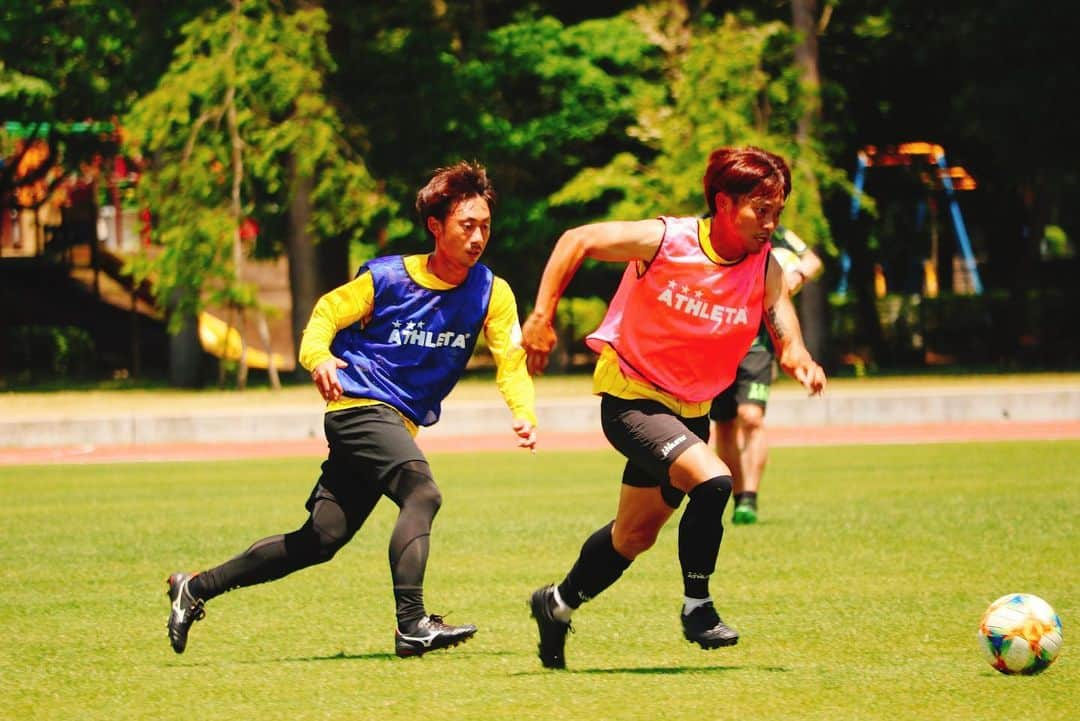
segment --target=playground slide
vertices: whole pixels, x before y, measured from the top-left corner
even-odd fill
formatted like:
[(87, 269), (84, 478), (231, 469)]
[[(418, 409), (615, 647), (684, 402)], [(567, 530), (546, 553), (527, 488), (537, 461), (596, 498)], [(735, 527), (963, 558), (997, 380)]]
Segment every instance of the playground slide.
[[(228, 327), (225, 321), (207, 312), (203, 312), (199, 314), (198, 325), (200, 342), (205, 351), (216, 357), (239, 362), (242, 347), (240, 333), (236, 327)], [(265, 369), (269, 368), (269, 357), (267, 353), (248, 342), (246, 352), (248, 368)], [(277, 353), (273, 353), (274, 366), (279, 370), (284, 368), (284, 357)]]

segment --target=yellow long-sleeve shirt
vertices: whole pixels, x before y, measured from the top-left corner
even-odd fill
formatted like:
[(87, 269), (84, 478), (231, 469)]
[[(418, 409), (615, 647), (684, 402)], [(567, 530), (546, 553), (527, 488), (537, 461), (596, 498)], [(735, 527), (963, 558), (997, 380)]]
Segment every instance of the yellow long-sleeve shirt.
[[(496, 385), (513, 416), (527, 420), (535, 426), (535, 391), (531, 377), (527, 373), (515, 298), (508, 283), (497, 275), (493, 281), (491, 299), (483, 327), (485, 339), (496, 364)], [(316, 304), (302, 336), (299, 352), (299, 363), (309, 371), (332, 356), (330, 346), (337, 332), (359, 321), (368, 321), (374, 310), (374, 287), (370, 272), (364, 274), (322, 296)], [(434, 290), (447, 290), (456, 287), (442, 280), (427, 269), (428, 254), (404, 256), (404, 265), (410, 277), (421, 286)], [(378, 403), (375, 399), (344, 397), (327, 403), (327, 412)], [(411, 421), (403, 416), (409, 430), (415, 434), (418, 430)]]

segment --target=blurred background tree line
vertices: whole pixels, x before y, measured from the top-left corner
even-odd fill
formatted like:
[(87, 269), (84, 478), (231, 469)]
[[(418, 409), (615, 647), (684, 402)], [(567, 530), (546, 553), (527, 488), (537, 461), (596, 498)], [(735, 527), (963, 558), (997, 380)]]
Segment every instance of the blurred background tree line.
[[(0, 12), (0, 120), (26, 127), (57, 149), (55, 161), (71, 167), (105, 150), (122, 156), (140, 169), (131, 202), (148, 211), (152, 252), (131, 257), (124, 272), (150, 284), (173, 333), (192, 339), (194, 317), (207, 306), (222, 307), (246, 338), (265, 340), (267, 314), (241, 271), (251, 259), (286, 257), (295, 341), (318, 295), (350, 278), (359, 262), (378, 253), (425, 251), (430, 243), (414, 219), (414, 194), (433, 169), (465, 157), (486, 164), (499, 192), (493, 237), (484, 261), (510, 282), (525, 313), (550, 248), (563, 230), (586, 221), (702, 213), (701, 175), (709, 150), (724, 144), (755, 144), (783, 154), (792, 164), (796, 186), (783, 220), (826, 258), (827, 275), (805, 289), (798, 302), (809, 344), (833, 371), (920, 368), (929, 363), (1050, 368), (1075, 367), (1080, 359), (1079, 325), (1074, 320), (1080, 162), (1061, 104), (1076, 86), (1071, 44), (1080, 14), (1073, 5), (958, 2), (936, 5), (906, 0), (617, 1), (401, 0), (385, 3), (314, 0), (67, 1), (7, 0)], [(858, 213), (852, 213), (856, 156), (867, 147), (884, 150), (912, 140), (937, 144), (978, 183), (958, 199), (985, 291), (975, 296), (953, 265), (959, 251), (941, 182), (927, 157), (868, 174)], [(561, 318), (564, 368), (571, 365), (581, 336), (596, 325), (620, 272), (614, 268), (587, 265), (575, 280)], [(0, 184), (5, 211), (18, 208), (19, 186), (41, 178), (17, 172), (26, 146), (7, 138)], [(110, 121), (111, 134), (77, 134), (72, 123)]]

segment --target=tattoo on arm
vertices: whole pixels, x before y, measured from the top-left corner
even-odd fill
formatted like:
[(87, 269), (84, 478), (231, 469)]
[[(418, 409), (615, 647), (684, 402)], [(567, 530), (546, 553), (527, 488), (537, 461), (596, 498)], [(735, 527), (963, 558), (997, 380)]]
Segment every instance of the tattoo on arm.
[(767, 309), (766, 320), (773, 333), (775, 341), (779, 343), (783, 339), (787, 336), (787, 331), (780, 319), (776, 307), (771, 307)]

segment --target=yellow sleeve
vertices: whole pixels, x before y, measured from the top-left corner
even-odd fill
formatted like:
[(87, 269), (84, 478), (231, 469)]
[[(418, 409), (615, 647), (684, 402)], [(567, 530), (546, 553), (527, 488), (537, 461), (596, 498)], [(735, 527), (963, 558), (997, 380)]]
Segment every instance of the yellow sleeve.
[(370, 273), (366, 272), (353, 280), (323, 295), (317, 302), (302, 335), (299, 352), (299, 363), (309, 371), (331, 357), (330, 346), (337, 332), (361, 320), (369, 319), (373, 310), (374, 296), (373, 282)]
[(487, 344), (496, 364), (496, 385), (514, 417), (526, 419), (535, 426), (537, 422), (535, 412), (535, 391), (532, 379), (527, 372), (524, 351), (521, 345), (521, 330), (517, 313), (515, 297), (508, 283), (501, 278), (495, 276), (484, 331)]

